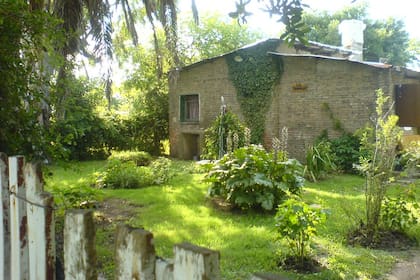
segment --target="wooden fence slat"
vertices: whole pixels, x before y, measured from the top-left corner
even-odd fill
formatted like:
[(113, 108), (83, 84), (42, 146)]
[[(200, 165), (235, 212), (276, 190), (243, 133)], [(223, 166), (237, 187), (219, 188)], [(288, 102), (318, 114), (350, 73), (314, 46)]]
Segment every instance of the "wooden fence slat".
[(10, 239), (10, 228), (9, 213), (10, 209), (9, 186), (9, 181), (8, 158), (4, 153), (0, 153), (0, 216), (0, 220), (3, 221), (2, 226), (0, 226), (0, 280), (6, 280), (10, 278), (10, 252), (11, 248)]
[(54, 203), (52, 195), (43, 191), (43, 184), (42, 173), (40, 164), (34, 164), (30, 163), (25, 166), (26, 197), (28, 201), (27, 207), (28, 223), (29, 258), (30, 279), (38, 279), (53, 280), (55, 275), (55, 241), (54, 218), (53, 211)]
[(64, 262), (65, 280), (90, 280), (97, 279), (96, 260), (95, 237), (95, 231), (93, 217), (93, 212), (90, 210), (82, 210), (79, 209), (75, 210), (71, 210), (67, 211), (65, 216), (64, 237)]
[(10, 197), (10, 218), (11, 250), (11, 269), (10, 280), (18, 280), (29, 279), (29, 252), (27, 232), (27, 224), (26, 201), (25, 203), (26, 195), (23, 170), (25, 160), (23, 156), (16, 156), (12, 157), (9, 157), (9, 190), (11, 194)]

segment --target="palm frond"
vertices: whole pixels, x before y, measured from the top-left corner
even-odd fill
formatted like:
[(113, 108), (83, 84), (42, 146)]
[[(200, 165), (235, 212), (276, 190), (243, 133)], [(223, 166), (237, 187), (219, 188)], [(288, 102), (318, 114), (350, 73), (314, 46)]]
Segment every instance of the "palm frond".
[(107, 56), (108, 58), (112, 58), (113, 51), (112, 44), (112, 19), (111, 21), (112, 14), (110, 10), (110, 6), (108, 0), (84, 0), (85, 6), (86, 6), (89, 20), (90, 29), (88, 34), (92, 37), (95, 42), (94, 51), (98, 56)]
[(137, 46), (138, 44), (138, 36), (135, 27), (135, 21), (133, 15), (133, 14), (129, 5), (128, 0), (119, 0), (121, 1), (120, 3), (123, 9), (125, 19), (127, 27), (128, 30), (131, 36), (134, 46)]

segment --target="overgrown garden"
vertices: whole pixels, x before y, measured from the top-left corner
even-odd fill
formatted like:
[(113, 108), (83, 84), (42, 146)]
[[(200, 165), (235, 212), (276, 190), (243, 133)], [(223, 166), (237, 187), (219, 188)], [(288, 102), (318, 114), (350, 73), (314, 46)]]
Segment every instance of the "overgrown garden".
[[(193, 20), (177, 23), (176, 1), (117, 1), (122, 7), (113, 19), (109, 1), (21, 1), (7, 0), (0, 3), (0, 147), (1, 152), (23, 155), (46, 163), (47, 187), (54, 195), (57, 206), (56, 214), (59, 233), (64, 211), (71, 208), (94, 208), (97, 214), (99, 265), (106, 277), (112, 279), (113, 263), (112, 241), (116, 223), (121, 222), (151, 230), (155, 235), (159, 255), (170, 257), (173, 243), (186, 241), (221, 251), (223, 279), (242, 279), (257, 271), (273, 272), (302, 279), (373, 279), (384, 276), (398, 260), (407, 258), (407, 252), (388, 250), (413, 248), (419, 239), (418, 181), (401, 177), (418, 173), (420, 150), (418, 143), (399, 150), (400, 131), (387, 98), (378, 91), (376, 113), (372, 125), (354, 134), (344, 131), (326, 103), (323, 109), (329, 113), (335, 129), (341, 132), (341, 137), (331, 139), (325, 131), (308, 150), (305, 163), (290, 158), (287, 149), (287, 128), (283, 128), (269, 149), (258, 145), (263, 134), (264, 112), (270, 101), (272, 88), (282, 74), (282, 64), (265, 55), (273, 46), (251, 53), (243, 49), (227, 56), (230, 78), (237, 91), (247, 125), (229, 112), (218, 117), (206, 132), (205, 164), (176, 161), (167, 157), (168, 119), (168, 88), (165, 74), (171, 69), (234, 50), (260, 38), (259, 34), (215, 16), (202, 16), (200, 25), (193, 5)], [(309, 39), (317, 29), (327, 44), (331, 27), (325, 28), (325, 22), (346, 18), (346, 14), (364, 18), (364, 7), (347, 10), (330, 18), (326, 15), (303, 15), (301, 2), (284, 0), (280, 6), (273, 5), (269, 12), (282, 18), (286, 25), (285, 39), (306, 41), (304, 20), (314, 26)], [(399, 21), (369, 23), (369, 56), (405, 63), (409, 58), (407, 36)], [(116, 57), (126, 77), (119, 85), (112, 84), (112, 66), (110, 59)], [(239, 1), (232, 17), (243, 23), (249, 14), (246, 10), (248, 1)], [(102, 75), (95, 78), (83, 73), (86, 65), (101, 63)], [(136, 29), (139, 25), (151, 27), (151, 35), (140, 42)], [(388, 52), (373, 42), (386, 41), (393, 51)], [(237, 60), (247, 69), (238, 70)], [(266, 65), (273, 66), (267, 74)]]

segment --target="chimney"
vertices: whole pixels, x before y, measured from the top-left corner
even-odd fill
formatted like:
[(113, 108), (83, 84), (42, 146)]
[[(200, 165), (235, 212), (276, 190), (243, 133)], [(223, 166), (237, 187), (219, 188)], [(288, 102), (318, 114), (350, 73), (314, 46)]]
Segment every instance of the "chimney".
[(340, 23), (339, 28), (339, 32), (341, 35), (342, 43), (342, 47), (352, 50), (352, 53), (349, 58), (350, 60), (359, 61), (363, 61), (363, 44), (364, 40), (363, 36), (363, 32), (366, 26), (362, 21), (358, 20), (345, 20)]

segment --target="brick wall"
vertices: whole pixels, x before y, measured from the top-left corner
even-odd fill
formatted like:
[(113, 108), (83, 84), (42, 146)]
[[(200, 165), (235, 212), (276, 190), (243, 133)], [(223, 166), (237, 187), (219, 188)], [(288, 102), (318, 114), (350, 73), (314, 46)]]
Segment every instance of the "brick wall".
[[(393, 96), (394, 84), (420, 83), (418, 80), (405, 78), (403, 72), (396, 71), (392, 68), (382, 68), (351, 61), (328, 59), (319, 57), (281, 56), (283, 60), (284, 72), (279, 82), (274, 88), (271, 108), (267, 113), (264, 138), (264, 144), (269, 147), (273, 136), (278, 137), (280, 131), (284, 126), (288, 127), (289, 136), (288, 147), (290, 155), (300, 160), (304, 158), (306, 148), (326, 129), (331, 137), (340, 135), (334, 128), (330, 114), (322, 109), (327, 105), (336, 119), (340, 121), (346, 131), (353, 132), (357, 129), (363, 127), (369, 120), (375, 106), (375, 90), (381, 87), (386, 94)], [(188, 147), (183, 145), (182, 133), (192, 133), (200, 135), (200, 140), (202, 144), (204, 131), (220, 112), (220, 97), (224, 96), (225, 102), (230, 110), (237, 114), (243, 119), (236, 97), (236, 91), (229, 79), (227, 65), (224, 56), (191, 66), (180, 72), (176, 85), (172, 84), (170, 96), (170, 130), (171, 156), (184, 158)], [(180, 124), (179, 119), (179, 94), (199, 94), (200, 106), (200, 122), (196, 124)]]

